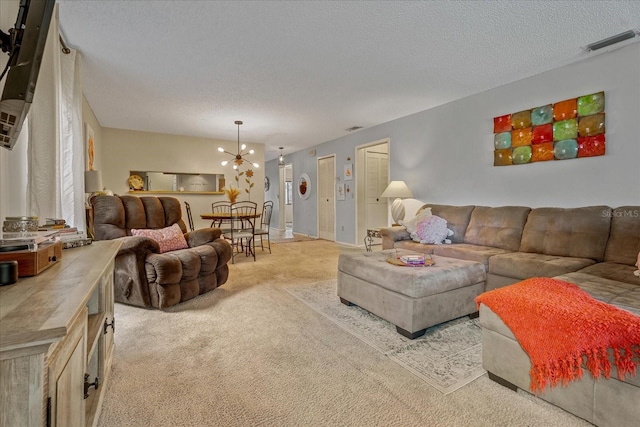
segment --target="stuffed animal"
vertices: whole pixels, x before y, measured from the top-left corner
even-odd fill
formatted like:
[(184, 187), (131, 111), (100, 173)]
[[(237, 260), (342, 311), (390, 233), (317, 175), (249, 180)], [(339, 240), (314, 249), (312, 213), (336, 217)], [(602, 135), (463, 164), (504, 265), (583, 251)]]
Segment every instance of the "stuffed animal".
[(640, 253), (638, 253), (637, 261), (635, 265), (637, 268), (638, 266), (638, 270), (634, 271), (634, 275), (638, 277), (640, 277)]
[(453, 230), (447, 228), (447, 222), (443, 218), (433, 215), (429, 215), (417, 222), (417, 228), (416, 233), (411, 235), (412, 239), (424, 244), (450, 244), (451, 240), (447, 238), (454, 234)]

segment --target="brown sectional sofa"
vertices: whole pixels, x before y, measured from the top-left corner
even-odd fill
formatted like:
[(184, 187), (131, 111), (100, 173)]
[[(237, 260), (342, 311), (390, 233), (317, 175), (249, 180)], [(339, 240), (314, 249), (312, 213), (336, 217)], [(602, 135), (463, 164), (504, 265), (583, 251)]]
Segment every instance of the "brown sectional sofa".
[[(452, 244), (426, 245), (410, 240), (409, 233), (402, 227), (383, 228), (381, 232), (383, 249), (400, 248), (443, 256), (484, 262), (487, 274), (486, 290), (507, 286), (530, 277), (552, 277), (574, 283), (596, 299), (611, 304), (640, 316), (640, 279), (633, 274), (640, 247), (640, 206), (624, 206), (613, 209), (607, 206), (595, 206), (575, 208), (547, 208), (426, 205), (422, 208), (430, 207), (433, 215), (437, 215), (447, 220), (449, 228), (453, 229)], [(614, 369), (611, 379), (594, 380), (589, 374), (565, 387), (558, 387), (545, 391), (540, 397), (588, 421), (600, 426), (634, 425), (640, 418), (640, 374), (620, 382)], [(483, 329), (483, 365), (491, 378), (509, 387), (529, 390), (530, 359), (508, 328), (497, 315), (484, 305), (480, 306), (480, 322)]]

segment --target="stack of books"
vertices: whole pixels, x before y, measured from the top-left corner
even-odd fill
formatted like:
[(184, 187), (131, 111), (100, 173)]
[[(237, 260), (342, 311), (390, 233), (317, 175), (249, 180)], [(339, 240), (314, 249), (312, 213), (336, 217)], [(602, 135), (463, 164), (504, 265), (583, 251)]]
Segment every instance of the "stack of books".
[(406, 264), (408, 266), (424, 266), (425, 264), (425, 257), (421, 255), (404, 255), (400, 257), (400, 260)]
[(72, 227), (66, 223), (65, 219), (59, 218), (46, 218), (46, 223), (38, 228), (41, 230), (53, 230), (58, 231), (59, 238), (62, 242), (64, 249), (83, 246), (91, 243), (91, 239), (87, 237), (85, 232), (77, 229), (76, 227)]
[(58, 230), (50, 230), (48, 231), (26, 232), (6, 232), (0, 233), (0, 252), (9, 252), (19, 250), (38, 251), (39, 246), (48, 245), (56, 242), (60, 239)]
[(48, 230), (52, 230), (54, 229), (59, 230), (71, 228), (73, 228), (68, 225), (67, 226), (65, 219), (55, 218), (46, 218), (46, 221), (44, 225), (40, 225), (39, 228), (42, 231)]

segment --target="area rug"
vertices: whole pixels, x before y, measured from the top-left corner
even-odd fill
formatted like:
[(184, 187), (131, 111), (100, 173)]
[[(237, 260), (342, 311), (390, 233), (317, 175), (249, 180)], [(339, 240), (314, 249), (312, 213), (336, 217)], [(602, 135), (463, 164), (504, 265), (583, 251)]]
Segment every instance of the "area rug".
[(339, 301), (335, 279), (302, 286), (285, 288), (289, 293), (345, 330), (376, 349), (417, 376), (444, 394), (448, 394), (462, 387), (486, 373), (482, 368), (481, 328), (477, 319), (461, 318), (429, 328), (422, 337), (411, 340), (397, 333), (394, 325), (357, 306), (346, 306)]

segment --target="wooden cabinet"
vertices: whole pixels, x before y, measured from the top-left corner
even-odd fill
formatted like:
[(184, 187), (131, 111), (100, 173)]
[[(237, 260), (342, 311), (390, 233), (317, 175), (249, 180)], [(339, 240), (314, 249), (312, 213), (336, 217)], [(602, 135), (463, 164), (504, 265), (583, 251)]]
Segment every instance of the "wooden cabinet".
[(65, 250), (62, 260), (37, 276), (21, 279), (15, 284), (0, 288), (0, 426), (86, 426), (95, 424), (99, 414), (106, 383), (110, 370), (114, 347), (113, 335), (115, 330), (113, 288), (114, 259), (121, 243), (116, 241), (100, 241), (87, 246)]

